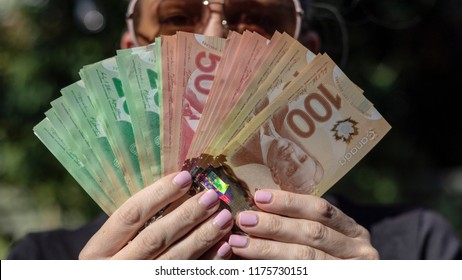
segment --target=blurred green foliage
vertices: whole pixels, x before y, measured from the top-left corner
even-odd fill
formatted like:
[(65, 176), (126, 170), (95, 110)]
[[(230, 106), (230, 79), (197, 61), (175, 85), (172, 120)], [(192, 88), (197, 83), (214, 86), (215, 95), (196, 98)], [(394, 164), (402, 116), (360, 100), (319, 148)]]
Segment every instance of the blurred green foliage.
[(95, 1), (105, 18), (105, 27), (102, 31), (95, 33), (86, 29), (76, 11), (85, 1), (36, 0), (24, 1), (16, 1), (0, 0), (0, 73), (0, 89), (1, 93), (0, 112), (0, 212), (0, 258), (4, 257), (11, 242), (29, 232), (62, 227), (76, 227), (99, 213), (99, 209), (34, 135), (31, 128), (44, 118), (44, 112), (50, 107), (49, 102), (60, 96), (60, 89), (78, 80), (78, 72), (83, 65), (89, 64), (113, 55), (118, 47), (120, 35), (124, 27), (125, 1)]
[[(458, 216), (462, 209), (462, 150), (459, 144), (461, 137), (459, 104), (454, 101), (460, 90), (459, 82), (462, 43), (461, 24), (462, 7), (458, 1), (422, 0), (418, 1), (318, 0), (314, 26), (318, 29), (323, 40), (322, 49), (332, 56), (352, 80), (365, 90), (365, 94), (392, 125), (392, 130), (378, 146), (333, 188), (330, 192), (343, 194), (354, 200), (366, 203), (412, 203), (432, 208), (443, 214), (462, 236), (462, 221)], [(101, 211), (33, 134), (32, 129), (43, 117), (51, 101), (59, 96), (60, 89), (78, 80), (78, 72), (81, 67), (115, 54), (124, 25), (126, 1), (90, 0), (61, 1), (57, 0), (0, 0), (0, 169), (0, 259), (4, 258), (11, 243), (29, 232), (64, 227), (75, 227), (95, 217)], [(104, 17), (104, 25), (96, 32), (89, 31), (82, 23), (78, 12), (84, 2), (95, 4)]]

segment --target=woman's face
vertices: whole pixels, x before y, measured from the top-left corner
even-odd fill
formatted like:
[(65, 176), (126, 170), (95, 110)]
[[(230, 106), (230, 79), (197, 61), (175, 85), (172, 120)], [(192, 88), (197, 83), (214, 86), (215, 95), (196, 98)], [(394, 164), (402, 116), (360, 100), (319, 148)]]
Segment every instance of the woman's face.
[(275, 31), (285, 32), (291, 35), (295, 35), (300, 14), (297, 10), (294, 0), (225, 0), (221, 1), (183, 0), (138, 0), (139, 9), (136, 10), (135, 25), (137, 39), (141, 45), (151, 44), (157, 35), (172, 35), (179, 31), (198, 33), (210, 36), (225, 37), (230, 29), (241, 33), (247, 30), (256, 32), (267, 38), (271, 38)]

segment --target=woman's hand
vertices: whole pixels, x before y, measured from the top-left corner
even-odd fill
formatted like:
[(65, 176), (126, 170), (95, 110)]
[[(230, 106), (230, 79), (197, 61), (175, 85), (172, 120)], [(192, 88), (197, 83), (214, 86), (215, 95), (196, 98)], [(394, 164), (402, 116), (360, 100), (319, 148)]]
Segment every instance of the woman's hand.
[(236, 221), (239, 227), (250, 236), (231, 235), (228, 242), (232, 247), (233, 253), (243, 258), (250, 259), (378, 259), (379, 255), (376, 249), (372, 247), (368, 231), (338, 209), (322, 198), (309, 195), (304, 195), (278, 190), (260, 190), (255, 193), (254, 199), (257, 205), (263, 212), (253, 211), (240, 212)]
[(215, 191), (202, 192), (187, 200), (175, 209), (161, 218), (157, 220), (139, 232), (146, 222), (165, 206), (181, 198), (189, 190), (191, 183), (191, 177), (188, 172), (184, 171), (177, 174), (172, 174), (161, 179), (137, 193), (125, 202), (117, 211), (113, 213), (102, 227), (89, 241), (80, 253), (79, 259), (195, 259), (204, 255), (210, 258), (228, 258), (231, 254), (229, 244), (222, 242), (218, 242), (230, 232), (233, 223), (232, 215), (227, 209), (216, 214), (219, 207), (219, 198)]

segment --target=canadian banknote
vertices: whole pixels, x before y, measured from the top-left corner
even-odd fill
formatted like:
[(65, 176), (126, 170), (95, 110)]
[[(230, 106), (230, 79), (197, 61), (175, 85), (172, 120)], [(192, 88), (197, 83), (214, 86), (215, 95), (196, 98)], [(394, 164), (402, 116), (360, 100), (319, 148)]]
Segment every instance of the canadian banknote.
[(106, 213), (111, 214), (131, 196), (164, 175), (181, 170), (188, 170), (193, 176), (193, 185), (189, 194), (179, 201), (163, 209), (156, 217), (167, 214), (193, 193), (212, 188), (219, 194), (223, 208), (228, 208), (234, 213), (247, 209), (255, 209), (252, 197), (256, 189), (271, 188), (320, 196), (328, 190), (374, 147), (389, 130), (390, 126), (366, 97), (361, 89), (349, 79), (327, 54), (314, 54), (289, 35), (276, 32), (272, 38), (267, 39), (248, 31), (241, 34), (232, 31), (227, 38), (218, 38), (183, 32), (170, 36), (159, 36), (152, 45), (117, 51), (115, 56), (83, 67), (80, 73), (82, 80), (62, 89), (62, 97), (53, 101), (45, 119), (34, 128), (34, 132), (53, 154)]

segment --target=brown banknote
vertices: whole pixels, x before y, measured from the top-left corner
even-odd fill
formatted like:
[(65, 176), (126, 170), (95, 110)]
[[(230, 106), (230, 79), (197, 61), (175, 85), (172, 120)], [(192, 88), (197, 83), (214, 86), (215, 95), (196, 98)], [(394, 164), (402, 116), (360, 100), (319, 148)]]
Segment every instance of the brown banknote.
[(344, 175), (379, 142), (391, 127), (365, 97), (357, 86), (349, 80), (328, 56), (324, 55), (319, 57), (301, 73), (277, 98), (272, 101), (245, 126), (221, 153), (223, 160), (233, 171), (238, 179), (246, 183), (251, 192), (260, 188), (276, 188), (293, 192), (320, 196), (324, 193)]

